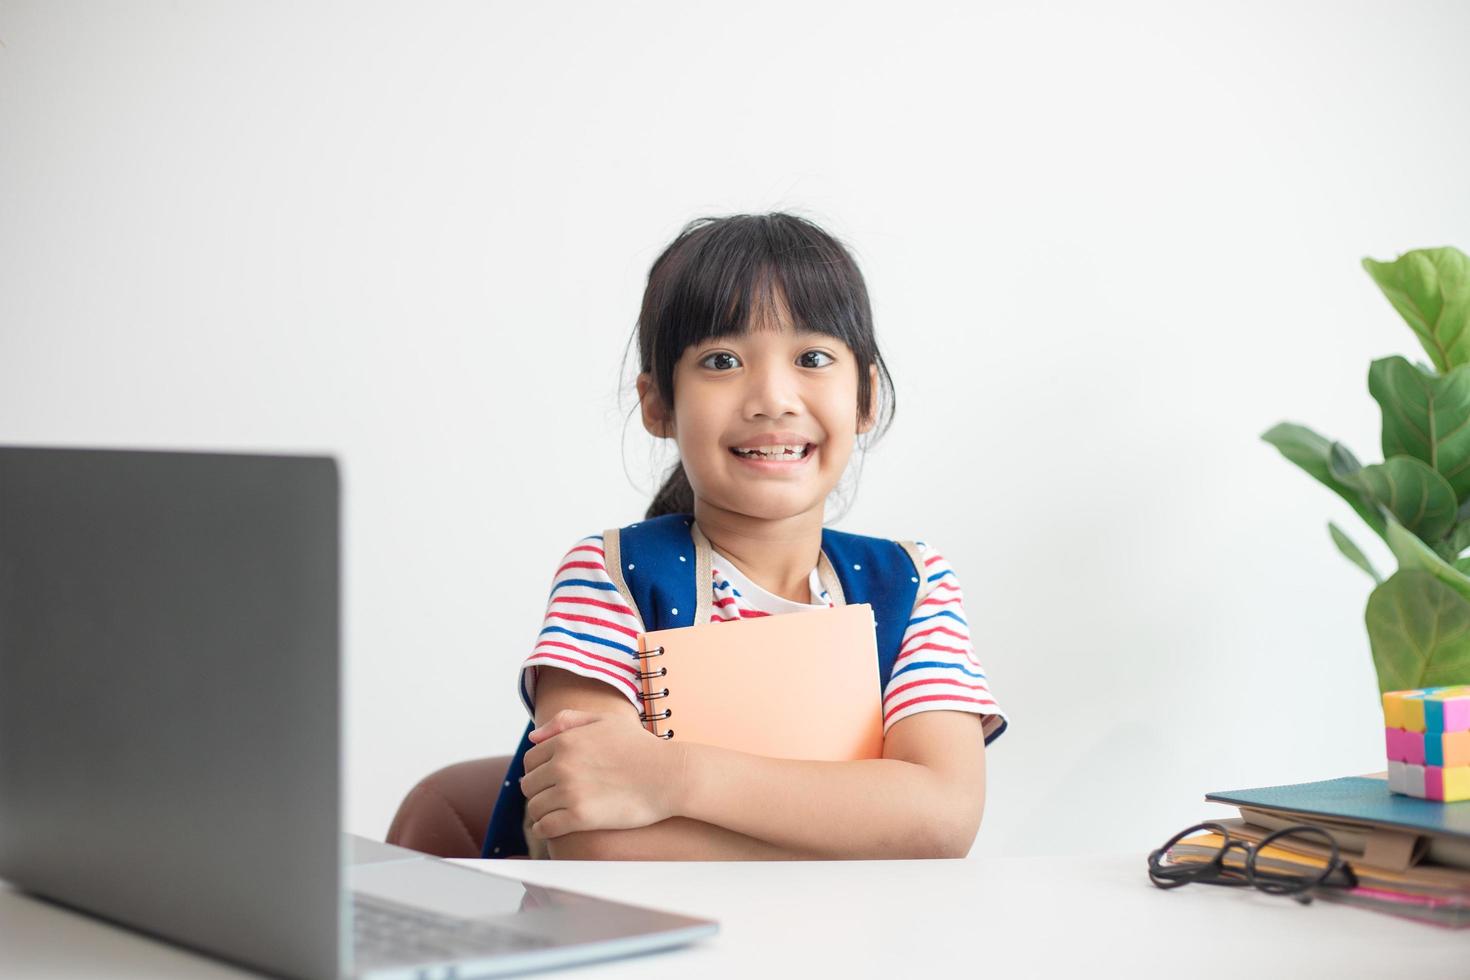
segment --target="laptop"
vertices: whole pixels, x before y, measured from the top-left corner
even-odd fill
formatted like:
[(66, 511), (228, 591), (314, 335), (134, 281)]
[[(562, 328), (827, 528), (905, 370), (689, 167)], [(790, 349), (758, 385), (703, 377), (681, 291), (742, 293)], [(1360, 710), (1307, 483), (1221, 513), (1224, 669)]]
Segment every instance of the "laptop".
[(679, 946), (717, 933), (718, 923), (530, 884), (342, 833), (339, 476), (335, 460), (324, 457), (0, 447), (0, 878), (41, 897), (254, 969), (298, 978), (479, 977), (543, 969)]

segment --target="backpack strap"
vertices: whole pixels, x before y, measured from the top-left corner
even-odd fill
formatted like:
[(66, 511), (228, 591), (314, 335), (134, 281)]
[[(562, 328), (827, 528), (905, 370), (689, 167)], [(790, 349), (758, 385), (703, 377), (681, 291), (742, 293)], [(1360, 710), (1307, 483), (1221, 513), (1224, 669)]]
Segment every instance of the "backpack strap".
[(709, 622), (712, 616), (713, 600), (713, 591), (710, 587), (712, 575), (712, 545), (699, 527), (691, 521), (690, 526), (696, 554), (695, 564), (696, 606), (694, 622), (700, 624)]
[(819, 554), (817, 569), (822, 584), (833, 604), (837, 606), (847, 605), (845, 591), (834, 567), (826, 552), (822, 550)]
[[(692, 515), (675, 513), (633, 523), (616, 531), (618, 559), (616, 573), (609, 570), (627, 589), (625, 597), (638, 612), (645, 631), (682, 627), (708, 621), (712, 604), (709, 587), (711, 562), (709, 542), (694, 525)], [(604, 534), (604, 550), (607, 554), (606, 541), (611, 531)]]
[(638, 608), (622, 574), (620, 528), (603, 530), (603, 546), (606, 569), (619, 594), (627, 605), (636, 612)]

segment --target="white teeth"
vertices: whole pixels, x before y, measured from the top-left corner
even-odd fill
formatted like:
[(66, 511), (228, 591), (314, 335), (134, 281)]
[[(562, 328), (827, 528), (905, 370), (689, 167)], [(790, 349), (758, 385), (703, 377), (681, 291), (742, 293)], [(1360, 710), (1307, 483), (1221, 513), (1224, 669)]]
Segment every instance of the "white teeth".
[(735, 448), (735, 452), (744, 456), (757, 456), (767, 458), (776, 458), (788, 456), (803, 457), (806, 453), (806, 445), (773, 445), (752, 449), (745, 449)]

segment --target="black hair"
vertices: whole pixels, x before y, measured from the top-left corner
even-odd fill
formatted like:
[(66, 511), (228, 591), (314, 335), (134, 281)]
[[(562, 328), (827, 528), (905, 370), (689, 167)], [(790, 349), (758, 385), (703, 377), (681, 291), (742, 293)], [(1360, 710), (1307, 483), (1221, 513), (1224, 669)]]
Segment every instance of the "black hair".
[[(867, 288), (855, 261), (842, 243), (810, 221), (786, 212), (698, 218), (688, 223), (652, 264), (635, 332), (642, 372), (652, 375), (652, 393), (670, 407), (674, 404), (674, 368), (688, 347), (714, 337), (747, 334), (757, 315), (775, 308), (774, 291), (779, 289), (796, 327), (839, 338), (856, 355), (858, 380), (857, 408), (865, 414), (873, 396), (870, 366), (878, 365), (879, 401), (876, 423), (866, 441), (875, 441), (891, 424), (896, 402), (891, 377), (877, 346)], [(692, 513), (694, 494), (681, 462), (674, 466), (647, 510), (645, 520), (670, 513)]]

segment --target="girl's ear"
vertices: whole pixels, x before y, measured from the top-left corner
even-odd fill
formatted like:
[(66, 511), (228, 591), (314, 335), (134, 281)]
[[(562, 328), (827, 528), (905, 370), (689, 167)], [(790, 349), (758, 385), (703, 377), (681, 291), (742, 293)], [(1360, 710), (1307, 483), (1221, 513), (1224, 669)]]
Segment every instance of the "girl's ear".
[(876, 364), (871, 364), (869, 368), (870, 380), (870, 394), (868, 410), (858, 421), (857, 434), (863, 434), (871, 430), (876, 424), (879, 407), (878, 369)]
[(644, 427), (652, 435), (658, 438), (672, 438), (672, 417), (654, 387), (652, 378), (649, 372), (639, 374), (636, 385)]

